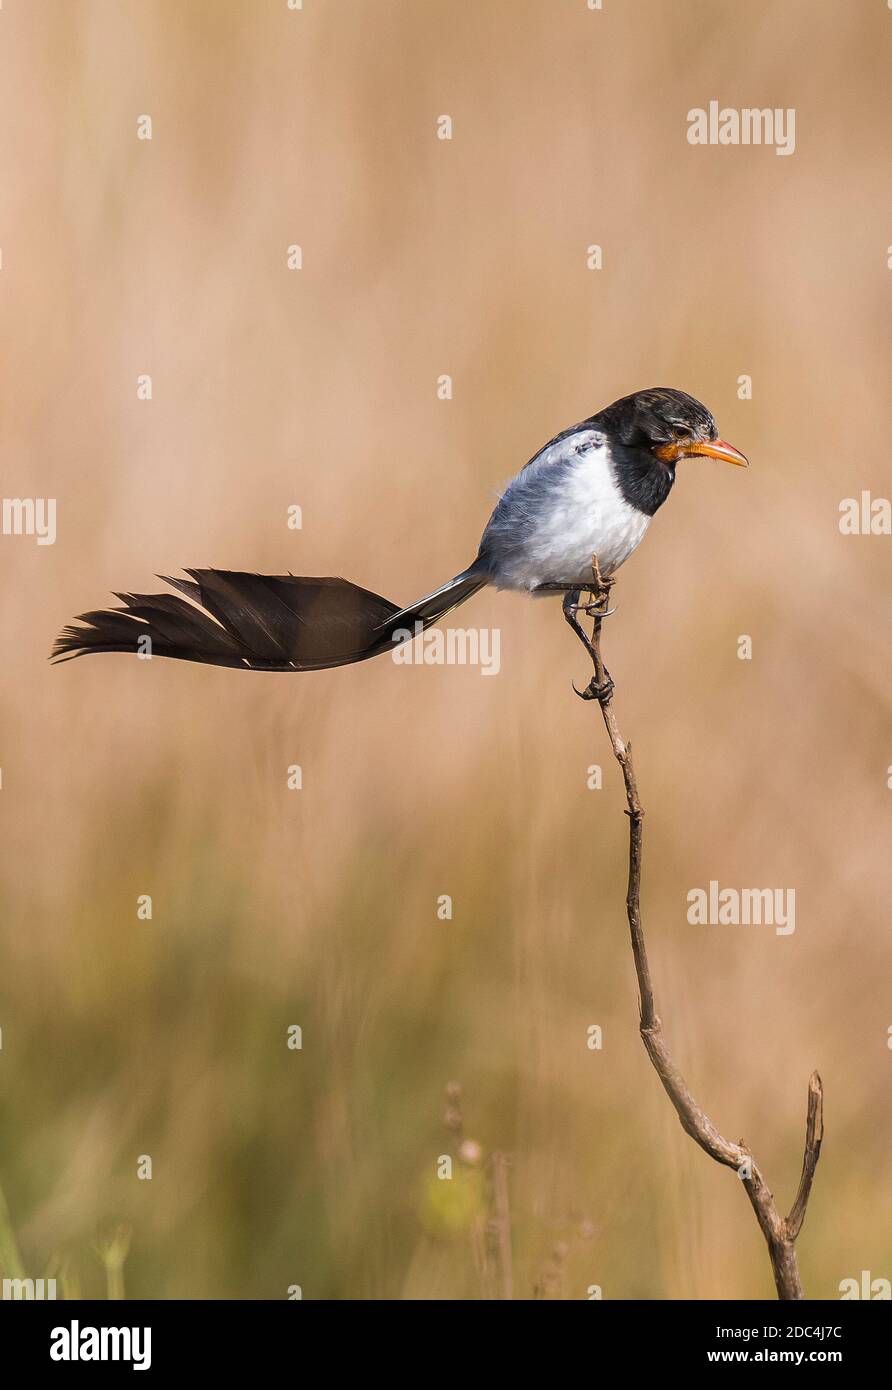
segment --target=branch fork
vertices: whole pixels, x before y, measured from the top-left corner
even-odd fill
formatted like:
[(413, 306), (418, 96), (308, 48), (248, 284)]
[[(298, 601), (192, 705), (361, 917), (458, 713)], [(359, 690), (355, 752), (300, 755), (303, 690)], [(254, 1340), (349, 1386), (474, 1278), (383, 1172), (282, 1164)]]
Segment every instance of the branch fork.
[[(804, 1299), (795, 1246), (803, 1224), (823, 1140), (823, 1090), (820, 1076), (815, 1070), (809, 1080), (804, 1155), (799, 1188), (788, 1216), (783, 1217), (746, 1143), (725, 1140), (695, 1100), (669, 1050), (656, 1006), (640, 912), (640, 893), (644, 811), (639, 797), (631, 749), (620, 733), (612, 703), (614, 687), (601, 655), (601, 626), (605, 617), (610, 616), (609, 599), (614, 580), (603, 576), (596, 556), (592, 558), (592, 583), (586, 590), (567, 593), (564, 602), (564, 616), (594, 664), (592, 680), (583, 691), (575, 690), (582, 700), (598, 700), (611, 747), (623, 775), (630, 829), (629, 870), (626, 907), (639, 994), (640, 1033), (645, 1049), (686, 1133), (717, 1162), (737, 1170), (766, 1241), (778, 1296), (782, 1300)], [(580, 613), (593, 619), (590, 637), (579, 620)], [(580, 601), (583, 591), (591, 596), (585, 603)]]

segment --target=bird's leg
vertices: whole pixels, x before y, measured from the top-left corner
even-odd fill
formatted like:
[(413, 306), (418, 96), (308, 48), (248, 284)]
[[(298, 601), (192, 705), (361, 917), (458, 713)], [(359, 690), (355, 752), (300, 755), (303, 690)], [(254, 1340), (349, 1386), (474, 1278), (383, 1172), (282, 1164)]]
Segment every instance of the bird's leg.
[(609, 607), (609, 596), (615, 581), (613, 577), (606, 577), (602, 575), (597, 555), (592, 555), (592, 566), (593, 584), (587, 591), (591, 596), (589, 602), (577, 605), (576, 611), (584, 612), (595, 619), (600, 620), (615, 613), (616, 609)]
[[(581, 591), (577, 590), (566, 593), (563, 603), (564, 618), (587, 650), (595, 668), (595, 672), (588, 686), (583, 690), (573, 687), (578, 696), (585, 700), (597, 699), (604, 705), (612, 696), (614, 684), (601, 660), (599, 652), (583, 628), (577, 616), (580, 611), (589, 612), (589, 606), (580, 604)], [(595, 625), (599, 623), (602, 615), (595, 617)]]
[(616, 608), (602, 607), (603, 599), (594, 596), (587, 602), (576, 605), (576, 610), (594, 618), (601, 619), (611, 616), (617, 611)]
[(597, 554), (592, 554), (593, 585), (591, 589), (593, 604), (588, 610), (593, 619), (592, 644), (595, 674), (591, 683), (592, 693), (591, 698), (597, 698), (603, 707), (607, 705), (613, 695), (614, 683), (603, 661), (600, 645), (601, 624), (604, 617), (608, 616), (616, 610), (609, 607), (610, 594), (615, 581), (613, 577), (606, 577), (602, 574)]
[[(544, 595), (561, 593), (565, 595), (565, 611), (568, 605), (575, 612), (582, 612), (590, 616), (598, 616), (602, 618), (612, 615), (616, 610), (606, 606), (606, 601), (614, 581), (610, 579), (600, 579), (602, 594), (592, 588), (583, 590), (578, 583), (548, 582), (536, 585), (529, 591), (534, 595)], [(591, 594), (590, 600), (585, 603), (578, 602), (583, 591)]]
[(576, 616), (579, 611), (587, 611), (585, 606), (580, 604), (581, 591), (577, 589), (566, 593), (563, 602), (563, 613), (568, 624), (585, 647), (593, 662), (595, 658), (595, 652), (590, 639)]

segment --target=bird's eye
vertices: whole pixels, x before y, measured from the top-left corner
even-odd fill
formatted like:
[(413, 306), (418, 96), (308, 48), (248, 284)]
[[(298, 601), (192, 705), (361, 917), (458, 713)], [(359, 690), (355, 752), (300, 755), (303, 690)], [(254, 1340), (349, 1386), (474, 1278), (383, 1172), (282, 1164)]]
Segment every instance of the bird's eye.
[(692, 437), (692, 432), (689, 427), (682, 425), (674, 425), (674, 438), (678, 441), (689, 441)]

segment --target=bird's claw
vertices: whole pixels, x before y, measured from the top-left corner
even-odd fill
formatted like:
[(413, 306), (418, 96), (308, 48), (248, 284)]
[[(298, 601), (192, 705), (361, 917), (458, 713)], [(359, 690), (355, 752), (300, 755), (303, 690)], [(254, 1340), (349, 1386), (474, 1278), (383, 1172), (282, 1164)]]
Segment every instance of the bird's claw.
[(612, 697), (614, 690), (614, 682), (608, 674), (600, 685), (594, 675), (585, 690), (579, 690), (573, 682), (573, 690), (582, 700), (589, 701), (597, 699), (602, 706), (607, 704)]
[(612, 615), (617, 611), (616, 607), (603, 609), (598, 606), (598, 601), (582, 604), (569, 605), (569, 611), (576, 613), (582, 613), (595, 618), (602, 619)]

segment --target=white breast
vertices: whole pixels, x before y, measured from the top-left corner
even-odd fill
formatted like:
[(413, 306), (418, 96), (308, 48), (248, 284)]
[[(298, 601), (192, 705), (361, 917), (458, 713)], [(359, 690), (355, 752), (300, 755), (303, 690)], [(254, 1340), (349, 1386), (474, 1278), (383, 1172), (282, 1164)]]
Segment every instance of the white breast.
[(613, 478), (601, 434), (586, 429), (550, 446), (508, 486), (497, 513), (503, 513), (495, 540), (497, 562), (493, 567), (493, 581), (498, 588), (531, 589), (543, 584), (584, 584), (591, 576), (592, 555), (597, 555), (603, 575), (613, 573), (633, 552), (647, 531), (651, 518), (626, 502)]

